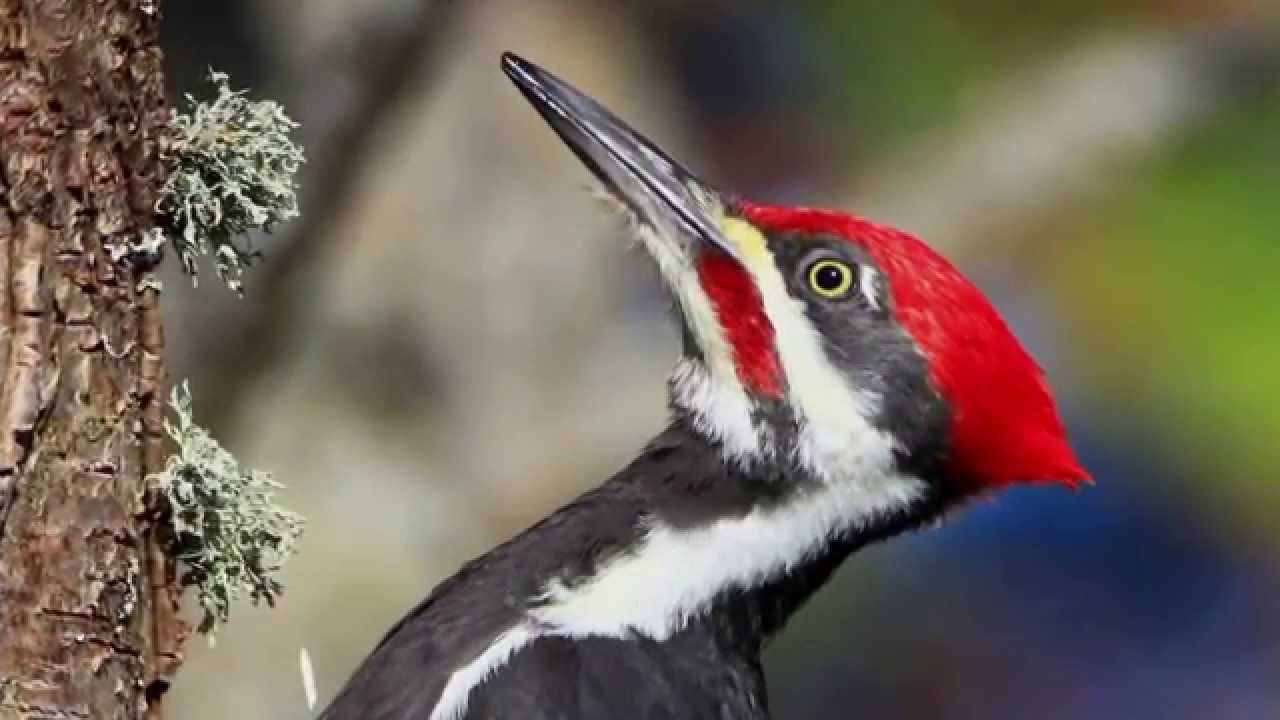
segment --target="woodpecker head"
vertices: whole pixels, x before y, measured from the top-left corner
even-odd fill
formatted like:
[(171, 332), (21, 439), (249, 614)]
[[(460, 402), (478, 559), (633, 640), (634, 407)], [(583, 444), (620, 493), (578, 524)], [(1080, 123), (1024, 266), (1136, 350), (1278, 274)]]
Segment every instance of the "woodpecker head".
[(684, 335), (685, 351), (670, 380), (672, 408), (720, 448), (727, 462), (746, 468), (759, 465), (829, 483), (907, 474), (948, 490), (948, 495), (968, 495), (1016, 483), (1046, 481), (1073, 485), (1088, 478), (1071, 451), (1043, 374), (984, 295), (939, 254), (909, 234), (841, 212), (761, 204), (713, 190), (600, 105), (536, 65), (506, 53), (503, 69), (627, 214), (671, 290)]

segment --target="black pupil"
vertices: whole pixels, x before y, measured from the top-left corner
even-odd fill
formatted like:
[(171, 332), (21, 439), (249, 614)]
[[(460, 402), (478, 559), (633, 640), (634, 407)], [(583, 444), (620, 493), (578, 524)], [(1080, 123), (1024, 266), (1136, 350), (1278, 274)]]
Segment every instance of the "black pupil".
[(825, 264), (817, 270), (815, 281), (820, 289), (827, 291), (834, 291), (840, 288), (844, 280), (846, 270), (838, 266), (830, 264)]

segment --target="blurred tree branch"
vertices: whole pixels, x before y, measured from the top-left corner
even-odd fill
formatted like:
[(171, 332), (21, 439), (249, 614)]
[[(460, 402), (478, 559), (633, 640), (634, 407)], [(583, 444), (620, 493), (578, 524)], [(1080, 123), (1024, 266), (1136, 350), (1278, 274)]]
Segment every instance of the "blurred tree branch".
[[(341, 235), (327, 231), (345, 212), (388, 118), (406, 99), (429, 89), (434, 74), (452, 42), (450, 36), (467, 4), (456, 0), (421, 0), (412, 20), (370, 20), (359, 44), (360, 53), (321, 52), (320, 57), (338, 57), (356, 64), (344, 70), (357, 94), (346, 103), (346, 113), (326, 137), (309, 140), (310, 162), (306, 172), (302, 216), (268, 252), (247, 296), (254, 309), (243, 314), (243, 323), (229, 328), (216, 342), (219, 347), (232, 349), (211, 366), (202, 381), (208, 396), (217, 400), (209, 406), (214, 425), (237, 405), (236, 397), (254, 386), (253, 378), (272, 367), (270, 359), (289, 343), (291, 320), (311, 302), (306, 292), (315, 285), (313, 274), (325, 264), (329, 244), (341, 241)], [(317, 76), (323, 81), (338, 73), (321, 73)]]

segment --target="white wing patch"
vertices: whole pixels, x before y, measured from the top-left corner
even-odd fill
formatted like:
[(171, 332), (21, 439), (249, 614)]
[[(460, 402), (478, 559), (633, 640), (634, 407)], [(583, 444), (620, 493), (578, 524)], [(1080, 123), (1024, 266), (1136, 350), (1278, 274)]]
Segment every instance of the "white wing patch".
[(508, 662), (515, 653), (536, 638), (536, 634), (526, 626), (518, 625), (502, 633), (477, 657), (451, 674), (430, 716), (430, 720), (457, 720), (465, 714), (472, 691)]

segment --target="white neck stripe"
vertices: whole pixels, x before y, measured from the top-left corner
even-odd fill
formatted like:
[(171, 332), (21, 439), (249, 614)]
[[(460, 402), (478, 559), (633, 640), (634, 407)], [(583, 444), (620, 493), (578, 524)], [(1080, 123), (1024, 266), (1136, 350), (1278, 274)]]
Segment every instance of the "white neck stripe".
[(838, 532), (864, 528), (882, 517), (905, 510), (923, 494), (924, 482), (907, 476), (877, 476), (866, 481), (824, 485), (780, 507), (754, 510), (745, 516), (719, 519), (706, 526), (684, 531), (657, 523), (648, 532), (639, 547), (606, 565), (596, 577), (571, 589), (553, 581), (546, 588), (548, 604), (531, 613), (536, 622), (556, 633), (577, 637), (590, 635), (623, 636), (635, 631), (661, 641), (683, 628), (689, 619), (709, 610), (717, 596), (729, 588), (756, 589), (817, 556)]
[(558, 579), (551, 579), (543, 590), (546, 604), (531, 612), (528, 618), (497, 637), (485, 651), (452, 674), (429, 720), (457, 720), (465, 713), (470, 693), (538, 637), (628, 636), (638, 632), (661, 642), (684, 627), (693, 617), (710, 610), (717, 596), (732, 588), (750, 589), (762, 586), (814, 558), (837, 532), (862, 529), (894, 513), (905, 511), (923, 495), (926, 483), (911, 476), (893, 475), (823, 486), (779, 507), (719, 520), (700, 528), (682, 531), (660, 523), (651, 527), (637, 549), (609, 562), (593, 579), (569, 589)]

